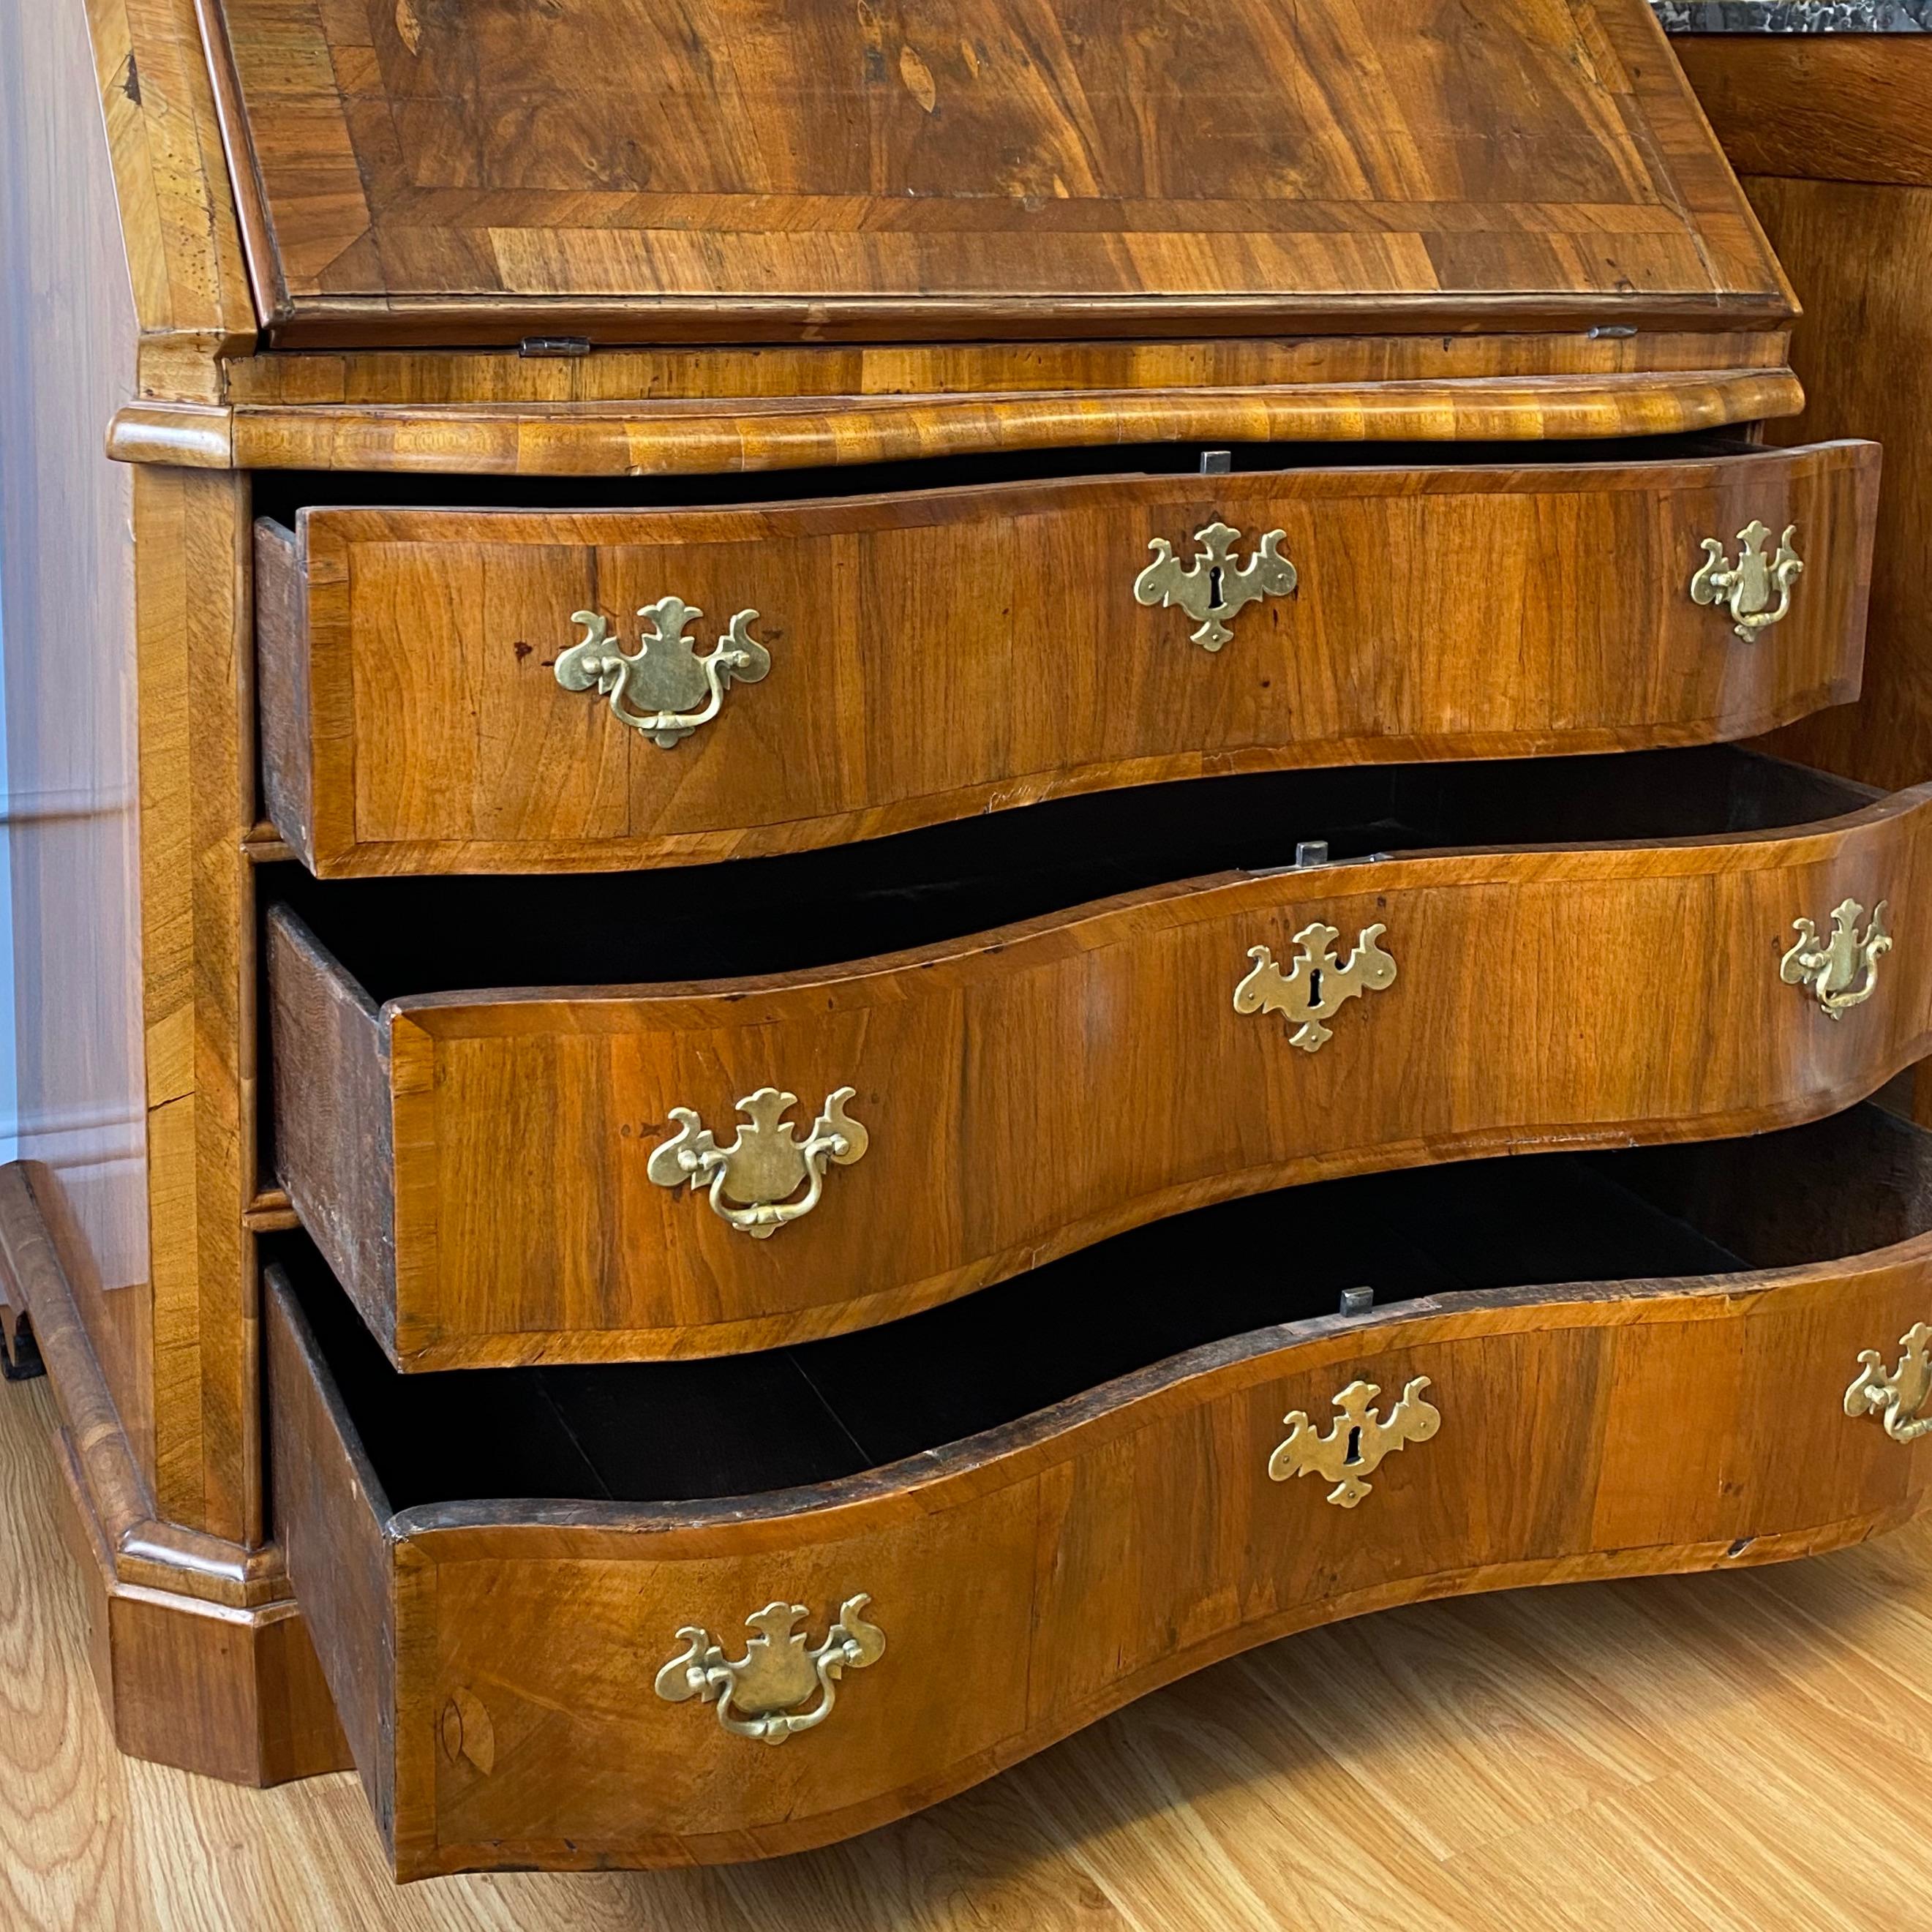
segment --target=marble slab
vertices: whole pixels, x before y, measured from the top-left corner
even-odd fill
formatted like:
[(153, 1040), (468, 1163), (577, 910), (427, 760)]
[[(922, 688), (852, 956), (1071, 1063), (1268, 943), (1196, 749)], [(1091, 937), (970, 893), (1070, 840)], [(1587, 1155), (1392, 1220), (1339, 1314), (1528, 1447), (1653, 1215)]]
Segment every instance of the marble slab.
[(1655, 10), (1667, 29), (1672, 32), (1806, 33), (1932, 32), (1932, 0), (1652, 0)]

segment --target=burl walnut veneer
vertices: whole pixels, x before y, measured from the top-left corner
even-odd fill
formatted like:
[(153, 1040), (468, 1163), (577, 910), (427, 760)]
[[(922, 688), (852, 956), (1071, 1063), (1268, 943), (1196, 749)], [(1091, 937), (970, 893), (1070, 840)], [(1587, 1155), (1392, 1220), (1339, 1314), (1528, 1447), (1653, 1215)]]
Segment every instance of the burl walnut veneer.
[(1313, 1622), (1455, 1590), (1796, 1556), (1902, 1521), (1924, 1491), (1929, 1163), (1918, 1130), (1855, 1106), (1926, 1050), (1932, 1022), (1932, 807), (1729, 747), (1856, 694), (1880, 487), (1870, 442), (1792, 442), (1791, 290), (1642, 0), (1006, 0), (439, 6), (398, 0), (46, 0), (0, 22), (0, 269), (40, 298), (5, 367), (4, 620), (25, 1162), (0, 1178), (0, 1336), (10, 1367), (53, 1378), (102, 1681), (127, 1749), (244, 1781), (357, 1766), (400, 1872), (731, 1858), (822, 1842), (932, 1802), (1185, 1670)]

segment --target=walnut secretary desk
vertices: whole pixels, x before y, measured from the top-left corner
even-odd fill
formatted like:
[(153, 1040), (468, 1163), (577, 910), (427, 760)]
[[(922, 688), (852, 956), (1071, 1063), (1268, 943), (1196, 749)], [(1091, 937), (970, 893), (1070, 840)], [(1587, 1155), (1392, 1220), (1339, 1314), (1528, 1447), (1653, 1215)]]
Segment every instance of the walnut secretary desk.
[[(356, 1768), (398, 1875), (743, 1859), (823, 1844), (934, 1803), (1190, 1670), (1320, 1622), (1446, 1592), (1798, 1558), (1903, 1522), (1932, 1476), (1932, 1138), (1870, 1098), (1932, 1048), (1932, 787), (1882, 790), (1742, 745), (1858, 696), (1881, 484), (1874, 441), (1793, 440), (1792, 291), (1644, 0), (49, 0), (0, 24), (0, 265), (32, 300), (5, 362), (4, 586), (24, 1158), (0, 1174), (0, 1321), (9, 1372), (51, 1377), (101, 1686), (124, 1750), (245, 1783)], [(1696, 1430), (1655, 1426), (1694, 1390)]]

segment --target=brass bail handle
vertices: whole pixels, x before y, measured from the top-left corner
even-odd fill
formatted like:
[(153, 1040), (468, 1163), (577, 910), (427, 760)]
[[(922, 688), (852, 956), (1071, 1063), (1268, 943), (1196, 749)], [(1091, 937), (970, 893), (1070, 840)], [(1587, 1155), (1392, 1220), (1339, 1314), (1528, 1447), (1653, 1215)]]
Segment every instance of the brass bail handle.
[(1786, 527), (1774, 556), (1768, 561), (1763, 550), (1772, 532), (1762, 522), (1754, 519), (1738, 533), (1739, 550), (1735, 562), (1727, 556), (1724, 544), (1714, 538), (1701, 540), (1705, 560), (1690, 580), (1689, 593), (1700, 606), (1719, 608), (1730, 616), (1735, 635), (1747, 642), (1786, 618), (1791, 608), (1793, 587), (1805, 567), (1794, 545), (1797, 526)]
[(626, 653), (611, 636), (608, 620), (598, 611), (578, 610), (571, 620), (586, 630), (584, 638), (560, 653), (555, 666), (556, 680), (567, 692), (596, 692), (608, 698), (611, 712), (621, 724), (648, 738), (661, 749), (672, 749), (719, 714), (727, 692), (734, 684), (760, 682), (770, 670), (770, 655), (749, 631), (760, 614), (750, 608), (736, 613), (712, 650), (700, 656), (687, 632), (704, 612), (669, 595), (638, 611), (643, 626), (642, 641), (635, 653)]

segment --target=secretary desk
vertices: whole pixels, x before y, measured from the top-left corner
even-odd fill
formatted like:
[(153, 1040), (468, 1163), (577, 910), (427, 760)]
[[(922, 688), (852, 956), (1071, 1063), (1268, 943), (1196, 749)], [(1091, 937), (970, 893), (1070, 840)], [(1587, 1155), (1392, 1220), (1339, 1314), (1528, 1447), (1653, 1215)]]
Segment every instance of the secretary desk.
[(1186, 1672), (1320, 1622), (1456, 1592), (1796, 1558), (1897, 1526), (1923, 1500), (1932, 1423), (1932, 1141), (1870, 1099), (1932, 1046), (1932, 789), (1876, 790), (1744, 744), (1858, 696), (1881, 482), (1875, 441), (1792, 441), (1792, 290), (1643, 0), (46, 0), (0, 24), (8, 286), (4, 592), (23, 1158), (0, 1174), (0, 1319), (9, 1374), (50, 1376), (101, 1688), (125, 1751), (258, 1784), (353, 1766), (398, 1875), (746, 1859), (826, 1843), (936, 1802)]

